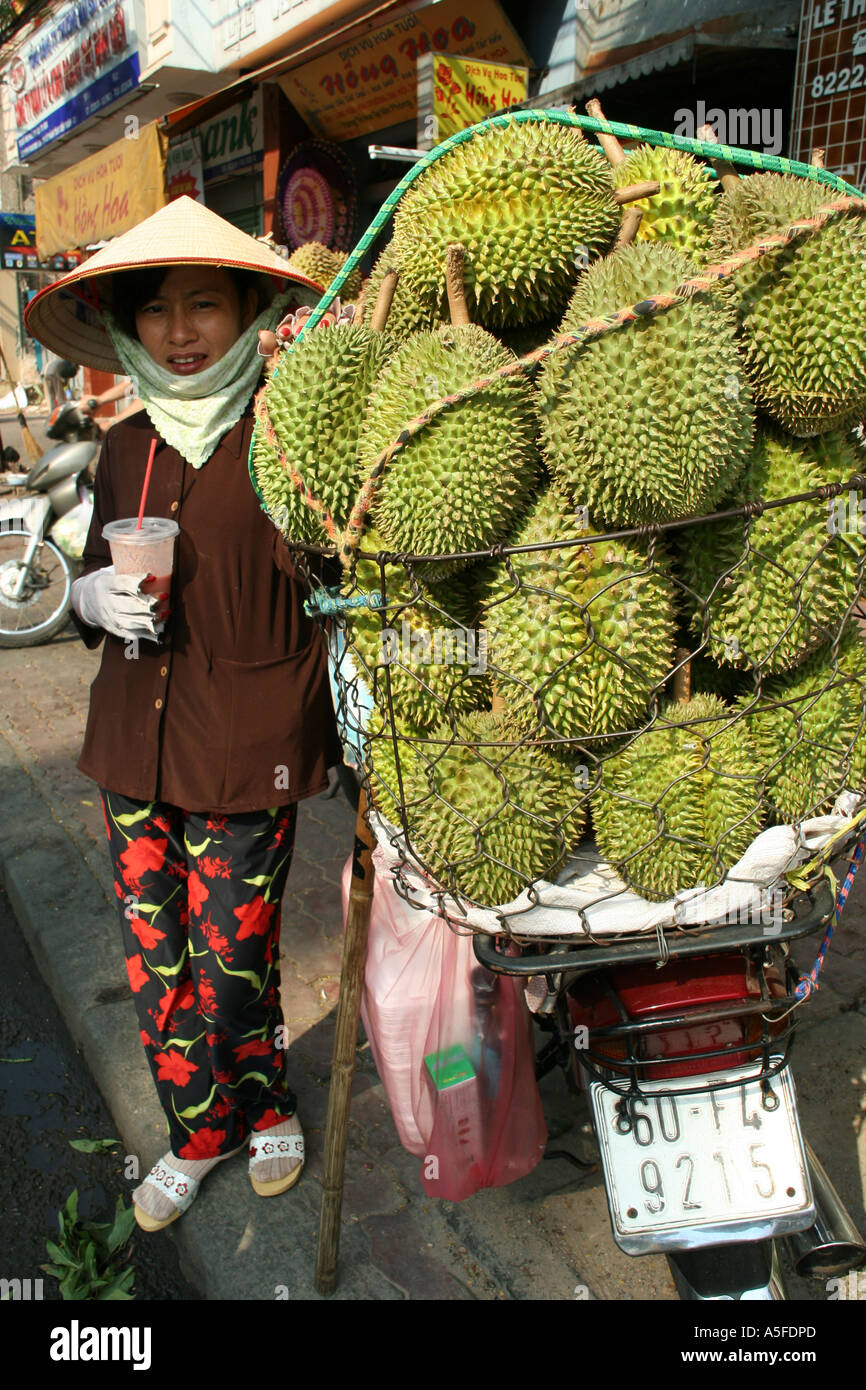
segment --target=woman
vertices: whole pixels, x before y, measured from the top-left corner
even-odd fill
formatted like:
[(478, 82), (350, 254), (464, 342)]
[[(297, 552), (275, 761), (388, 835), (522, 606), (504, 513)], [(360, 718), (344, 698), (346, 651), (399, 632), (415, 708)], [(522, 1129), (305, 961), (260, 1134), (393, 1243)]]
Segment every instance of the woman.
[[(327, 787), (327, 768), (341, 761), (322, 639), (304, 611), (288, 550), (255, 496), (246, 465), (252, 432), (252, 400), (263, 366), (256, 338), (298, 304), (317, 301), (318, 288), (290, 272), (275, 254), (187, 197), (175, 201), (36, 296), (28, 312), (31, 331), (82, 362), (129, 375), (145, 408), (109, 431), (96, 474), (94, 515), (73, 597), (76, 625), (89, 648), (105, 642), (78, 766), (100, 785), (129, 975), (143, 1041), (168, 1124), (171, 1147), (133, 1194), (138, 1225), (159, 1230), (185, 1211), (212, 1166), (249, 1144), (251, 1183), (261, 1196), (283, 1192), (300, 1177), (304, 1141), (284, 1072), (278, 969), (280, 902), (291, 859), (298, 801)], [(145, 513), (179, 523), (171, 585), (159, 595), (141, 592), (148, 575), (116, 575), (102, 529), (107, 521), (137, 515), (149, 449), (156, 442)], [(288, 281), (291, 293), (272, 298), (276, 282)]]

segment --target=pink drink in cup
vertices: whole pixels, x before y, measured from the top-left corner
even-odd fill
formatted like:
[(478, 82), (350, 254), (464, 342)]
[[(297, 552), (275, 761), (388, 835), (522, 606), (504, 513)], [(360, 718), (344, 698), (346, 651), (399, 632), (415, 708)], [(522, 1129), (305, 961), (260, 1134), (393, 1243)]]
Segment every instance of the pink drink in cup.
[(154, 576), (153, 580), (140, 584), (141, 592), (146, 594), (169, 593), (173, 566), (175, 541), (180, 529), (176, 522), (167, 518), (145, 516), (139, 529), (137, 517), (126, 518), (107, 523), (101, 533), (108, 542), (115, 571), (120, 574), (145, 574)]

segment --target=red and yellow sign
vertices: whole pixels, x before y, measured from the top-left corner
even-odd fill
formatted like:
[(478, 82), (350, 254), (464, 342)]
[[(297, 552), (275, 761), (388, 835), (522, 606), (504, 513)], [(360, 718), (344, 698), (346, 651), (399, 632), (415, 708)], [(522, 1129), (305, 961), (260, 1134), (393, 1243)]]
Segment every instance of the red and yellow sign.
[(315, 133), (340, 141), (414, 119), (417, 107), (417, 59), (425, 54), (472, 55), (494, 63), (526, 63), (531, 61), (519, 38), (495, 0), (444, 0), (408, 14), (280, 77), (280, 84), (294, 106)]
[(433, 139), (437, 143), (456, 133), (483, 120), (494, 112), (523, 101), (527, 95), (528, 69), (470, 59), (436, 55), (433, 60), (433, 102), (434, 126)]
[(40, 258), (114, 237), (130, 229), (165, 205), (165, 137), (154, 122), (91, 156), (59, 175), (47, 180), (35, 189), (37, 246)]

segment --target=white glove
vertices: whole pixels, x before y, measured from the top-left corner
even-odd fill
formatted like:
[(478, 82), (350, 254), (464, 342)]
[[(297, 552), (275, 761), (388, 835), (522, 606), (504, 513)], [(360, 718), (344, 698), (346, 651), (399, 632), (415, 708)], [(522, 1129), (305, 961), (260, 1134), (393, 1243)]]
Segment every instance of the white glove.
[(144, 639), (158, 641), (164, 625), (164, 620), (155, 616), (161, 605), (157, 596), (140, 593), (139, 586), (147, 578), (146, 574), (117, 574), (112, 564), (75, 580), (71, 589), (71, 605), (81, 621), (90, 626), (100, 627), (117, 636), (127, 639)]

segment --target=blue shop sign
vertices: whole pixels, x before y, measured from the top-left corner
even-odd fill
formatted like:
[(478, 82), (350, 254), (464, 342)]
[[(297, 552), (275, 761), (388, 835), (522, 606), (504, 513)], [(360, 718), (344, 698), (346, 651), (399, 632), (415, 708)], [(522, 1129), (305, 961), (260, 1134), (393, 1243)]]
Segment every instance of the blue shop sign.
[(41, 121), (17, 140), (19, 162), (25, 163), (51, 143), (124, 96), (138, 85), (140, 77), (140, 56), (135, 52), (107, 73), (101, 76), (65, 103), (52, 111)]

